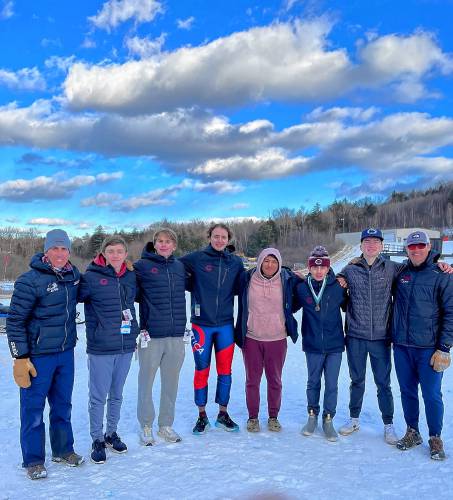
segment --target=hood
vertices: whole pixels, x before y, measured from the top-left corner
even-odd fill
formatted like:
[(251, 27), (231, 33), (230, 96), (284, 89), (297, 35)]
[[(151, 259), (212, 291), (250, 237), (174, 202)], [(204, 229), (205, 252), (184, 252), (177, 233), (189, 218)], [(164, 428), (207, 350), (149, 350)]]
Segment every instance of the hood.
[(269, 279), (264, 276), (261, 271), (261, 267), (264, 260), (267, 256), (272, 255), (277, 259), (279, 265), (278, 270), (274, 276), (270, 279), (273, 279), (279, 276), (281, 271), (282, 265), (282, 259), (279, 250), (270, 247), (262, 250), (258, 257), (256, 270), (261, 279)]

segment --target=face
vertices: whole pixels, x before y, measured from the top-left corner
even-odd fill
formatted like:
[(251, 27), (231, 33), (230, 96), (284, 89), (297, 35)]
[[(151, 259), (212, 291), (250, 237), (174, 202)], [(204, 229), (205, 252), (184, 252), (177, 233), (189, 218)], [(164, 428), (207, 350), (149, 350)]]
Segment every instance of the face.
[(428, 255), (431, 248), (430, 244), (426, 245), (422, 243), (418, 243), (413, 245), (409, 245), (407, 248), (408, 257), (414, 266), (418, 266), (422, 264), (426, 259)]
[(362, 241), (361, 245), (361, 249), (363, 254), (365, 258), (373, 258), (377, 257), (382, 250), (383, 249), (383, 245), (382, 241), (378, 238), (372, 237), (367, 237)]
[(218, 251), (224, 250), (227, 245), (229, 240), (228, 233), (225, 229), (220, 227), (213, 228), (210, 238), (210, 243), (213, 248)]
[(68, 249), (64, 247), (53, 247), (46, 251), (46, 255), (54, 268), (62, 268), (68, 263), (70, 253)]
[(309, 270), (313, 278), (317, 281), (322, 281), (326, 276), (329, 270), (330, 269), (326, 266), (313, 266), (309, 268)]
[(171, 239), (166, 233), (162, 233), (158, 235), (156, 240), (154, 244), (155, 249), (157, 254), (166, 258), (172, 255), (176, 248), (176, 244), (173, 239)]
[(262, 263), (261, 267), (261, 271), (262, 275), (268, 278), (270, 278), (276, 274), (279, 268), (279, 264), (277, 259), (273, 256), (271, 255), (267, 255), (269, 256), (266, 256)]
[(122, 244), (116, 244), (114, 245), (110, 245), (106, 247), (103, 254), (106, 260), (107, 264), (112, 266), (118, 273), (127, 256), (127, 252), (125, 248)]

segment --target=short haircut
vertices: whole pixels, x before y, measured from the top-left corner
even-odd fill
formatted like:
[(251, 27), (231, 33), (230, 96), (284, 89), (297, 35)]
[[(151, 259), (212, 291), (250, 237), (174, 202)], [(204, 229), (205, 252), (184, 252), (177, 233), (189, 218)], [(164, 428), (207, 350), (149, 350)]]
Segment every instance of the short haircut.
[(122, 245), (125, 249), (127, 253), (128, 249), (126, 241), (122, 237), (117, 235), (112, 235), (114, 236), (109, 236), (104, 239), (102, 243), (101, 248), (100, 250), (102, 254), (104, 254), (107, 247), (109, 246), (118, 245)]
[(157, 229), (154, 233), (153, 238), (153, 244), (155, 245), (156, 242), (160, 235), (165, 234), (163, 235), (167, 235), (177, 246), (178, 240), (176, 233), (171, 229), (167, 227), (162, 227)]
[(230, 242), (231, 238), (232, 240), (233, 234), (231, 230), (226, 224), (222, 223), (213, 223), (208, 229), (207, 236), (208, 234), (208, 238), (210, 238), (214, 229), (219, 228), (221, 228), (227, 231), (228, 235), (228, 239)]

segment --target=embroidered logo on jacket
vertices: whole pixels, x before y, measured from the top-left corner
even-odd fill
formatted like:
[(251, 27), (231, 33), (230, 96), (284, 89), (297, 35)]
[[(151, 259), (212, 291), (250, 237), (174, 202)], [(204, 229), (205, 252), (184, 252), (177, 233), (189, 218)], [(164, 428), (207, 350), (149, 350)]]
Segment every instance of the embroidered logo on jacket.
[(57, 282), (51, 282), (47, 287), (47, 292), (51, 293), (59, 290)]
[(108, 279), (104, 278), (101, 278), (99, 282), (101, 286), (102, 285), (104, 286), (108, 284)]
[(213, 270), (213, 266), (211, 264), (207, 264), (205, 267), (205, 269), (207, 272), (211, 272)]
[(400, 283), (402, 284), (406, 284), (410, 282), (411, 280), (411, 276), (409, 275), (405, 275), (400, 278)]
[(158, 268), (156, 267), (152, 267), (150, 271), (153, 274), (158, 274), (159, 272)]
[(309, 304), (313, 304), (313, 300), (312, 297), (308, 296), (305, 299), (306, 303)]

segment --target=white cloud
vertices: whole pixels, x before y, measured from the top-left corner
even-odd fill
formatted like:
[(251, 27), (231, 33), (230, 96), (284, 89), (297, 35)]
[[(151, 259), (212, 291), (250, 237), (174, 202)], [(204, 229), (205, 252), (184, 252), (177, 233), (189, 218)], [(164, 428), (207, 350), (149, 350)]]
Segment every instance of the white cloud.
[(122, 23), (133, 19), (136, 24), (149, 22), (153, 20), (156, 15), (163, 12), (163, 8), (161, 2), (154, 0), (108, 0), (103, 5), (100, 11), (94, 16), (88, 18), (96, 27), (108, 31)]
[(44, 63), (46, 67), (50, 69), (55, 68), (64, 73), (66, 73), (71, 65), (73, 65), (75, 60), (75, 56), (73, 55), (66, 57), (62, 57), (54, 55), (47, 59)]
[(77, 63), (72, 66), (64, 83), (64, 90), (69, 106), (79, 110), (92, 109), (130, 114), (150, 113), (182, 107), (203, 106), (214, 108), (266, 101), (301, 102), (317, 102), (339, 97), (366, 89), (383, 92), (394, 86), (396, 99), (402, 95), (396, 91), (401, 84), (412, 84), (412, 99), (432, 96), (424, 88), (423, 79), (435, 73), (450, 74), (453, 70), (453, 58), (444, 53), (430, 34), (418, 32), (408, 36), (389, 35), (363, 42), (357, 54), (349, 54), (346, 48), (333, 49), (327, 38), (332, 25), (325, 17), (310, 21), (295, 21), (291, 23), (276, 23), (269, 26), (252, 28), (247, 31), (238, 32), (197, 47), (183, 47), (161, 55), (159, 60), (147, 59), (119, 64), (91, 64)]
[(130, 55), (136, 55), (142, 58), (149, 58), (154, 57), (160, 54), (166, 38), (166, 34), (162, 33), (158, 38), (152, 39), (148, 37), (141, 38), (137, 36), (125, 38), (124, 44), (128, 50)]
[(83, 199), (80, 204), (84, 207), (94, 206), (101, 207), (107, 207), (111, 206), (123, 197), (120, 194), (103, 192), (99, 192), (96, 196)]
[(68, 226), (73, 224), (73, 222), (65, 219), (59, 218), (46, 218), (42, 217), (44, 218), (34, 218), (28, 221), (26, 225), (44, 225), (53, 227), (58, 226)]
[(181, 19), (177, 19), (176, 23), (178, 28), (181, 29), (186, 30), (190, 30), (195, 20), (196, 19), (192, 16), (191, 16), (188, 18), (183, 20)]
[(81, 47), (87, 49), (96, 48), (96, 42), (92, 39), (88, 37), (86, 37), (83, 41), (81, 45)]
[(320, 122), (325, 121), (342, 121), (346, 119), (350, 119), (354, 121), (360, 121), (365, 122), (370, 120), (375, 114), (379, 112), (378, 108), (373, 106), (365, 109), (358, 107), (336, 107), (325, 109), (321, 107), (317, 107), (306, 116), (309, 121), (316, 121)]
[(10, 0), (9, 2), (8, 0), (3, 2), (3, 6), (0, 10), (0, 19), (7, 19), (11, 18), (14, 14), (14, 2)]
[(45, 90), (46, 86), (46, 82), (36, 67), (32, 68), (23, 68), (14, 72), (12, 71), (0, 68), (0, 84), (13, 89), (34, 91), (37, 90)]
[(118, 180), (123, 178), (124, 174), (121, 170), (116, 172), (107, 173), (103, 173), (96, 175), (96, 181), (102, 183), (109, 182), (113, 180)]
[(193, 189), (196, 191), (205, 191), (212, 192), (220, 194), (231, 194), (240, 192), (244, 190), (244, 187), (238, 184), (227, 181), (222, 181), (206, 182), (196, 181), (193, 185)]

